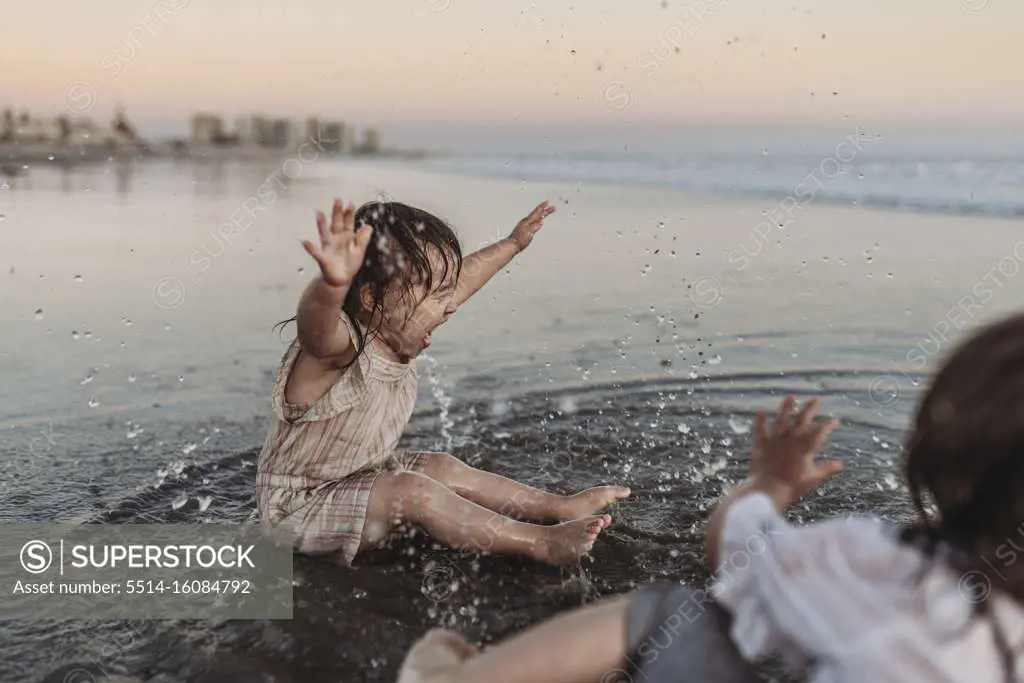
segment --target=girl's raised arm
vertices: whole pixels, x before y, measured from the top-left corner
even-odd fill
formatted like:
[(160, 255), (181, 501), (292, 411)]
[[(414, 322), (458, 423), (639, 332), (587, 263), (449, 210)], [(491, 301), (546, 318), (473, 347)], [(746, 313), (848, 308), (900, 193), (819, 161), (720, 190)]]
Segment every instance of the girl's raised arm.
[(455, 306), (461, 305), (480, 289), (518, 253), (526, 248), (543, 225), (543, 219), (555, 212), (555, 208), (546, 201), (539, 205), (516, 225), (510, 236), (473, 253), (464, 260), (454, 298)]
[(354, 225), (355, 207), (351, 204), (344, 208), (338, 199), (334, 202), (330, 226), (323, 212), (317, 212), (317, 224), (320, 240), (319, 246), (310, 240), (303, 241), (303, 246), (320, 267), (321, 273), (306, 289), (300, 301), (297, 316), (298, 337), (303, 350), (319, 360), (346, 362), (354, 346), (350, 334), (340, 318), (341, 308), (355, 276), (363, 262), (372, 231), (370, 225), (362, 225), (357, 232)]

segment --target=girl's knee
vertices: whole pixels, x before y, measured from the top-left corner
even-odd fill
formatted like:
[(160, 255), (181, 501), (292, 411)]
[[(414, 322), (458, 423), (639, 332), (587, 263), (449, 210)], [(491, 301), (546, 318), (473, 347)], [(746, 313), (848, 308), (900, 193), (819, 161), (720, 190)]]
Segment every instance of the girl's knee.
[(375, 480), (367, 509), (366, 521), (364, 525), (364, 541), (372, 545), (371, 536), (376, 541), (381, 540), (394, 527), (409, 520), (414, 509), (422, 507), (430, 500), (432, 487), (438, 485), (427, 476), (413, 472), (400, 472), (382, 475)]
[(467, 467), (463, 463), (456, 458), (447, 453), (424, 453), (421, 457), (421, 469), (422, 473), (434, 479), (443, 481), (450, 477), (461, 469)]
[(420, 506), (426, 505), (439, 485), (438, 483), (425, 474), (414, 472), (402, 472), (390, 475), (391, 497), (394, 504), (398, 509), (404, 511), (409, 504)]

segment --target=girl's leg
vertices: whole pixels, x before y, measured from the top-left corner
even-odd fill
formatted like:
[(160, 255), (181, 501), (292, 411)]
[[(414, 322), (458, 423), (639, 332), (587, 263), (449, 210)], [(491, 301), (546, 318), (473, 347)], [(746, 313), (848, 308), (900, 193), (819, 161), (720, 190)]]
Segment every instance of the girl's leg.
[(435, 538), (453, 547), (502, 554), (519, 554), (556, 565), (569, 564), (591, 549), (597, 536), (611, 521), (609, 516), (591, 516), (553, 526), (542, 526), (515, 521), (464, 498), (428, 476), (414, 472), (381, 474), (375, 479), (371, 490), (360, 550), (375, 546), (381, 542), (393, 526), (404, 521), (415, 523), (423, 527)]
[(629, 680), (625, 674), (627, 610), (632, 596), (624, 596), (562, 615), (523, 632), (475, 656), (471, 647), (455, 634), (444, 631), (432, 631), (413, 646), (406, 658), (399, 676), (399, 683), (614, 683)]
[(593, 514), (628, 496), (630, 492), (628, 488), (613, 486), (595, 487), (571, 496), (562, 496), (537, 489), (498, 475), (473, 468), (454, 457), (443, 453), (425, 453), (420, 455), (421, 472), (451, 489), (463, 497), (510, 517), (540, 520), (570, 520)]

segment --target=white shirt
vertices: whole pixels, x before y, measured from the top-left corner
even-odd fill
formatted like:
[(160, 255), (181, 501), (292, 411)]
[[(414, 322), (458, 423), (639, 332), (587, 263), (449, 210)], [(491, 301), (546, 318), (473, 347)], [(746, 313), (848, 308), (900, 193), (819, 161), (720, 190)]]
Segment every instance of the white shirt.
[[(810, 665), (812, 683), (1004, 683), (1005, 675), (988, 618), (975, 618), (971, 600), (989, 599), (1011, 647), (1024, 643), (1024, 610), (1012, 600), (988, 589), (999, 590), (999, 570), (1018, 559), (1011, 545), (999, 561), (986, 575), (956, 575), (939, 561), (918, 581), (924, 558), (920, 552), (898, 541), (896, 530), (878, 519), (850, 517), (799, 527), (786, 523), (765, 494), (751, 493), (735, 501), (726, 514), (720, 546), (721, 569), (711, 592), (734, 617), (730, 634), (743, 655), (751, 662), (773, 653), (796, 666)], [(1017, 658), (1016, 679), (1024, 682), (1024, 660)]]

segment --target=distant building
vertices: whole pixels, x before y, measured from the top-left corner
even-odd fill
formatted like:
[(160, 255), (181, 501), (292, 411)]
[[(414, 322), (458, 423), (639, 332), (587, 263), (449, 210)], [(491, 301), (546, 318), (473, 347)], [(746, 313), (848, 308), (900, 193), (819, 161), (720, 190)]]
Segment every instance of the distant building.
[(373, 128), (368, 128), (363, 131), (362, 141), (358, 146), (356, 152), (360, 154), (378, 154), (380, 151), (380, 141), (379, 132)]
[[(118, 141), (124, 143), (131, 144), (135, 144), (139, 142), (139, 138), (136, 130), (127, 117), (122, 107), (118, 107), (111, 128)], [(215, 136), (214, 141), (216, 142), (219, 138)], [(219, 125), (221, 119), (217, 118)]]
[(191, 120), (191, 141), (196, 144), (205, 145), (212, 145), (217, 143), (224, 135), (224, 127), (221, 117), (211, 114), (201, 113), (193, 116)]
[(91, 119), (84, 117), (74, 119), (70, 120), (70, 130), (69, 143), (78, 146), (101, 145), (106, 143), (106, 135), (104, 131), (101, 131)]
[(260, 133), (262, 129), (262, 117), (253, 115), (236, 118), (235, 126), (235, 133), (238, 138), (239, 144), (245, 146), (260, 146)]
[(58, 142), (61, 137), (61, 131), (59, 123), (55, 119), (47, 120), (33, 118), (27, 114), (22, 114), (15, 125), (13, 135), (14, 141), (24, 143), (48, 144)]
[(321, 123), (319, 119), (314, 117), (308, 117), (305, 122), (305, 129), (303, 137), (314, 140), (319, 140), (321, 136)]
[(342, 153), (350, 151), (351, 145), (347, 143), (346, 127), (343, 123), (333, 121), (329, 122), (311, 117), (306, 119), (305, 128), (303, 139), (315, 141), (319, 147), (325, 151), (335, 153)]
[(271, 122), (270, 135), (268, 146), (276, 148), (283, 148), (287, 147), (292, 138), (292, 123), (287, 119), (276, 119)]
[(352, 151), (351, 136), (351, 132), (345, 124), (338, 122), (330, 122), (321, 126), (319, 140), (320, 146), (326, 151), (334, 153), (349, 153)]
[(13, 140), (16, 126), (14, 112), (11, 108), (5, 108), (0, 119), (0, 142), (9, 142)]
[(292, 140), (298, 137), (297, 131), (293, 131), (294, 124), (287, 119), (275, 118), (270, 118), (260, 115), (250, 115), (236, 120), (235, 134), (239, 144), (246, 146), (281, 148), (287, 147)]

